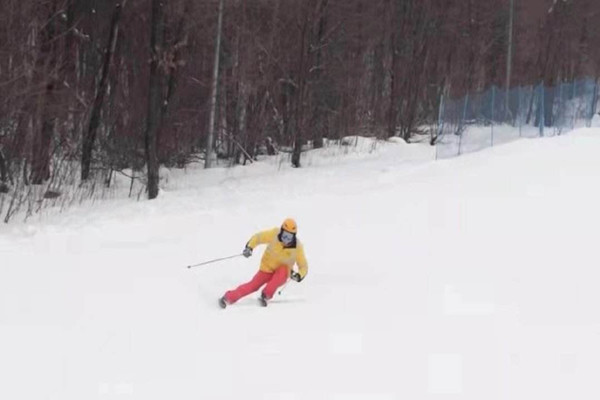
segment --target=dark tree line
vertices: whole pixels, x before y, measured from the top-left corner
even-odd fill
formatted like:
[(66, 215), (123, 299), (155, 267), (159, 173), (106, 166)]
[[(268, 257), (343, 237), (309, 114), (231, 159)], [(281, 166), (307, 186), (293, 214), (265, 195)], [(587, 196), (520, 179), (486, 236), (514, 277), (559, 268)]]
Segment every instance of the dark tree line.
[(600, 69), (600, 2), (592, 0), (444, 0), (223, 0), (218, 70), (214, 70), (219, 0), (3, 0), (0, 4), (0, 193), (58, 181), (58, 175), (76, 167), (81, 186), (97, 181), (109, 186), (113, 171), (143, 171), (150, 199), (158, 194), (159, 166), (182, 167), (205, 154), (212, 111), (216, 157), (236, 163), (251, 161), (266, 140), (292, 152), (292, 164), (300, 168), (304, 146), (322, 147), (324, 138), (335, 139), (354, 134), (370, 134), (383, 138), (399, 135), (408, 141), (436, 118), (441, 92), (459, 95), (493, 85), (544, 83), (549, 85), (583, 76), (598, 77)]

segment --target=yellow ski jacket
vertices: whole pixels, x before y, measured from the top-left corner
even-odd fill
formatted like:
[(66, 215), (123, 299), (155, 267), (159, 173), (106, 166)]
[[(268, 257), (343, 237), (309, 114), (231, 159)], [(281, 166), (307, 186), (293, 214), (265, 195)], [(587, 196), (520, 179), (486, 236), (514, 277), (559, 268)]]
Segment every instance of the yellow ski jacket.
[(273, 273), (279, 266), (288, 266), (288, 275), (292, 267), (296, 264), (298, 265), (298, 272), (303, 279), (308, 271), (308, 267), (304, 252), (303, 246), (296, 238), (290, 246), (285, 246), (279, 239), (280, 228), (274, 228), (268, 230), (259, 232), (252, 236), (246, 245), (252, 249), (261, 244), (267, 245), (261, 260), (260, 270), (264, 272)]

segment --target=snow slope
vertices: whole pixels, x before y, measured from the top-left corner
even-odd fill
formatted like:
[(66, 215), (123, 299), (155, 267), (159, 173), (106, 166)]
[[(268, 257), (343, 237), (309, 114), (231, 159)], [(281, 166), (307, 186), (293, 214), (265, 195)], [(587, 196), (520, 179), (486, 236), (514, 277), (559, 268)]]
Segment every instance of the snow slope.
[[(322, 153), (307, 161), (307, 168), (295, 170), (267, 161), (246, 168), (172, 173), (159, 200), (150, 202), (108, 201), (90, 210), (79, 208), (65, 214), (2, 227), (0, 242), (0, 399), (286, 399), (382, 400), (399, 399), (596, 399), (600, 397), (600, 322), (597, 259), (600, 193), (600, 129), (589, 129), (554, 138), (518, 141), (455, 159), (433, 162), (431, 148), (391, 142), (367, 154), (354, 154), (333, 165)], [(217, 308), (216, 299), (226, 290), (250, 278), (256, 270), (262, 250), (248, 260), (240, 258), (189, 271), (185, 265), (239, 252), (252, 232), (276, 225), (286, 216), (296, 217), (310, 266), (309, 277), (300, 284), (291, 282), (267, 309), (259, 308), (254, 295), (223, 311)]]

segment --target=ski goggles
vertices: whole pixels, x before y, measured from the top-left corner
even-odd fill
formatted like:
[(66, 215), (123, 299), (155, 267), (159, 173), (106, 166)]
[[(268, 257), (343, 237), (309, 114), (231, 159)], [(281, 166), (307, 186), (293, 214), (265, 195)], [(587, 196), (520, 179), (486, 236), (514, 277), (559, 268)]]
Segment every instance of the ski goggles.
[(282, 230), (280, 236), (283, 243), (287, 244), (291, 243), (294, 239), (295, 238), (295, 234), (284, 230)]

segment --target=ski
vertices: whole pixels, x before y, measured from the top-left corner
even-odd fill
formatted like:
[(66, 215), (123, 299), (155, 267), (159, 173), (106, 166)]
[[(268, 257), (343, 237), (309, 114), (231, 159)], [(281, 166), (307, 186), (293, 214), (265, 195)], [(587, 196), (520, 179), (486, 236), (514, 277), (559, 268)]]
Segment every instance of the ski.
[[(218, 299), (218, 304), (221, 309), (223, 309), (227, 308), (228, 304), (224, 297), (222, 297)], [(268, 303), (267, 299), (261, 295), (258, 299), (259, 304), (263, 307), (267, 307)]]

